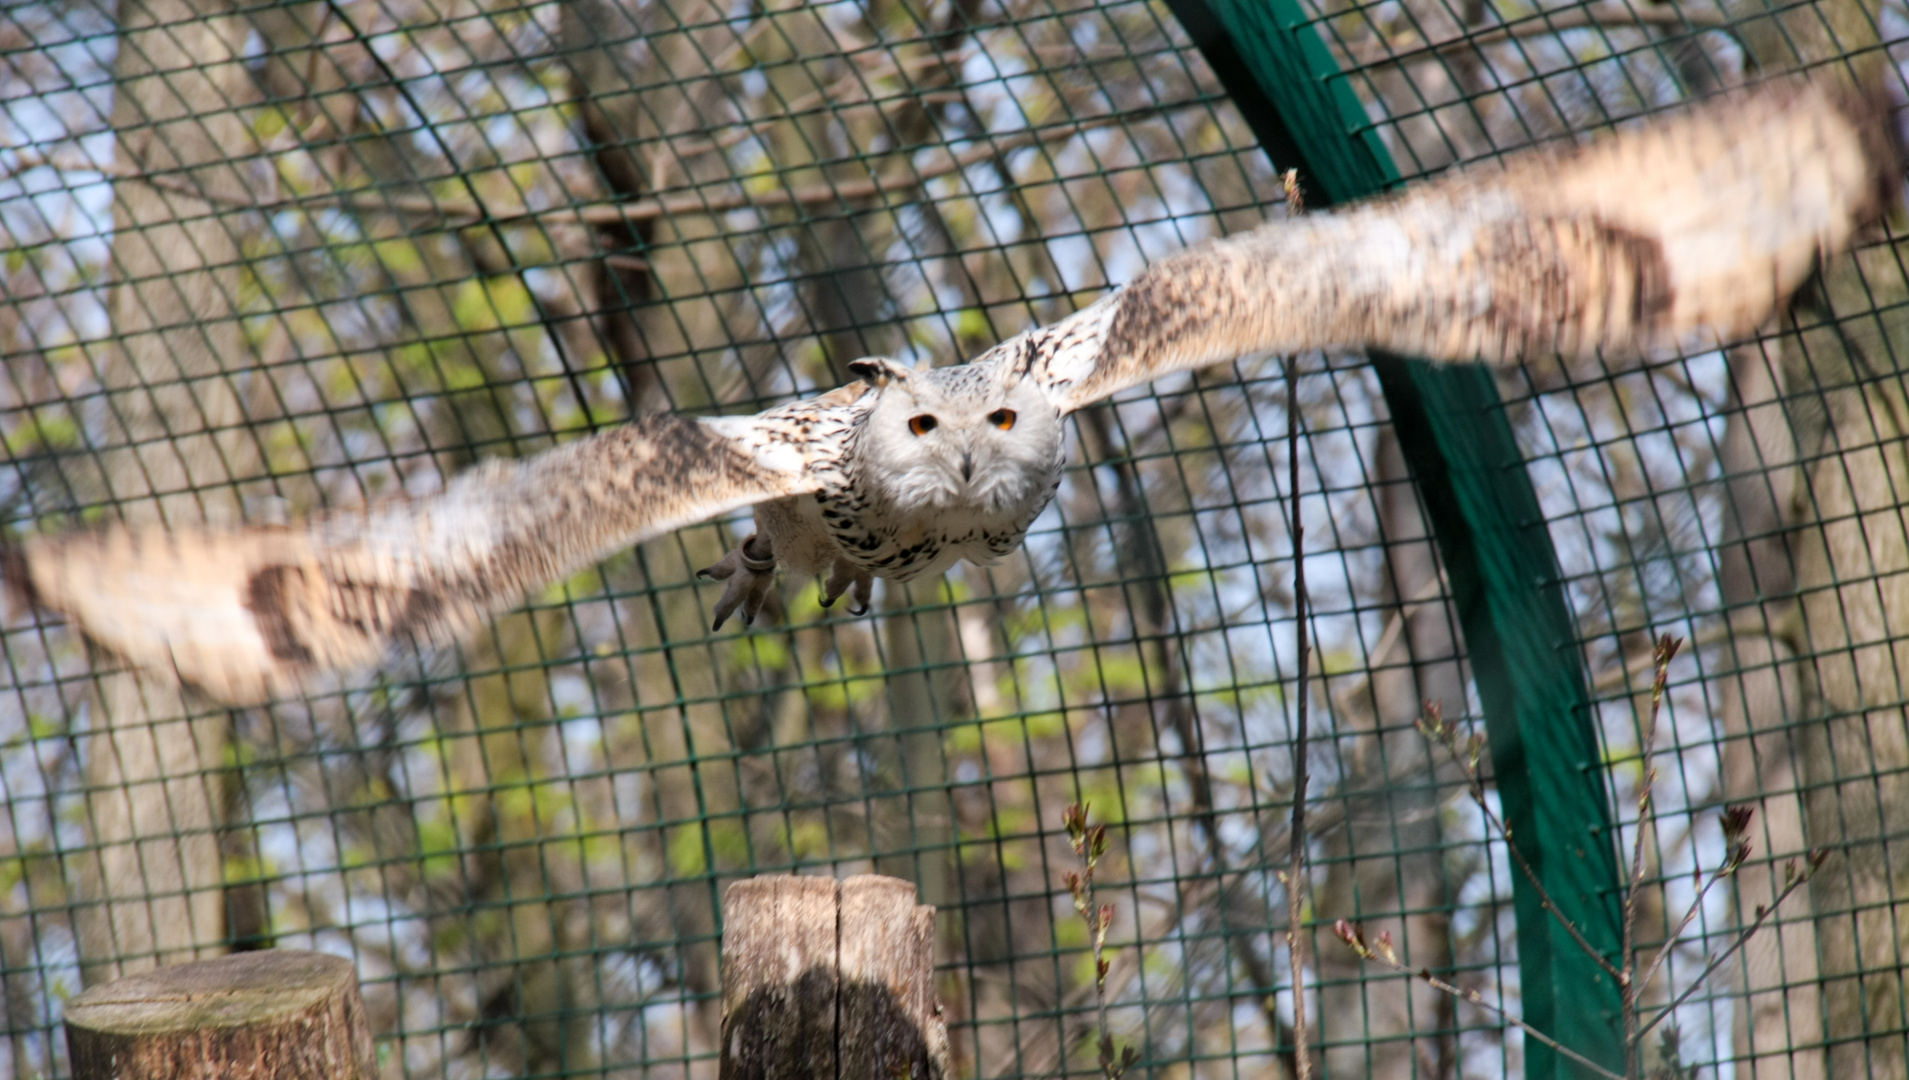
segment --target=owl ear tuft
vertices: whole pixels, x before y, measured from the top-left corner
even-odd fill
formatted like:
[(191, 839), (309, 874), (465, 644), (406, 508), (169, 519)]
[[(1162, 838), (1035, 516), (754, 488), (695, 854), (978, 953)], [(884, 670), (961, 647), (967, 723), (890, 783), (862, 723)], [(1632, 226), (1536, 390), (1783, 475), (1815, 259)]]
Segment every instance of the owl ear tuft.
[(849, 362), (847, 366), (849, 371), (877, 389), (885, 388), (891, 382), (900, 383), (906, 381), (910, 374), (909, 368), (895, 361), (878, 357), (868, 357)]

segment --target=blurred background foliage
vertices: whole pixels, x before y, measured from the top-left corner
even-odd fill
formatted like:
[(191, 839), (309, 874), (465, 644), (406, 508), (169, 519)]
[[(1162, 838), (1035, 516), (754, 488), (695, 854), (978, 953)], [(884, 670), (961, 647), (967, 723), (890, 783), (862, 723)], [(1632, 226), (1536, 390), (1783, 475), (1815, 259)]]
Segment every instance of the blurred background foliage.
[[(1423, 699), (1476, 709), (1448, 587), (1375, 378), (1362, 356), (1301, 356), (1293, 382), (1262, 357), (1171, 379), (1075, 417), (1064, 486), (1022, 551), (999, 566), (879, 590), (873, 617), (821, 611), (814, 583), (792, 579), (753, 630), (709, 633), (714, 591), (692, 576), (748, 531), (746, 516), (684, 530), (550, 588), (456, 651), (408, 656), (329, 695), (228, 712), (128, 671), (24, 611), (7, 622), (0, 701), (0, 1072), (62, 1076), (61, 1004), (84, 984), (160, 962), (265, 945), (331, 950), (358, 963), (387, 1072), (424, 1076), (716, 1075), (720, 890), (756, 872), (895, 873), (940, 908), (940, 986), (959, 1072), (991, 1079), (1093, 1071), (1091, 956), (1066, 892), (1062, 807), (1086, 799), (1116, 840), (1099, 882), (1117, 908), (1114, 1029), (1158, 1076), (1286, 1076), (1292, 1047), (1283, 886), (1295, 664), (1289, 498), (1299, 498), (1314, 607), (1314, 914), (1392, 930), (1408, 960), (1517, 1009), (1508, 861), (1412, 725)], [(1158, 256), (1284, 213), (1278, 172), (1164, 3), (1033, 0), (552, 0), (11, 0), (0, 11), (0, 495), (13, 534), (108, 520), (271, 520), (402, 493), (430, 493), (477, 459), (530, 454), (645, 411), (745, 412), (840, 384), (862, 354), (951, 363), (1090, 301)], [(1636, 830), (1637, 714), (1654, 631), (1687, 635), (1660, 758), (1644, 942), (1691, 902), (1690, 871), (1720, 861), (1715, 804), (1759, 800), (1758, 860), (1707, 906), (1670, 970), (1679, 992), (1804, 840), (1807, 758), (1790, 740), (1802, 715), (1901, 717), (1899, 683), (1869, 679), (1858, 703), (1804, 688), (1798, 663), (1856, 645), (1809, 629), (1787, 532), (1807, 465), (1889, 437), (1845, 438), (1893, 361), (1806, 382), (1782, 358), (1842, 349), (1865, 317), (1885, 361), (1902, 273), (1883, 242), (1805, 318), (1746, 348), (1636, 370), (1565, 371), (1544, 362), (1500, 380), (1545, 510), (1597, 694), (1596, 723), (1625, 843)], [(1904, 29), (1898, 0), (1784, 6), (1335, 0), (1306, 9), (1407, 177), (1607, 124), (1780, 67), (1878, 51)], [(1310, 974), (1328, 1076), (1520, 1075), (1523, 1047), (1491, 1013), (1363, 966), (1323, 935)], [(1678, 1011), (1682, 1061), (1737, 1075), (1825, 1075), (1832, 1044), (1901, 1058), (1833, 1030), (1835, 1007), (1813, 995), (1836, 953), (1803, 910)], [(1893, 919), (1890, 863), (1849, 858), (1848, 896), (1812, 902)], [(1869, 1032), (1901, 1031), (1896, 984), (1868, 982)], [(1873, 751), (1844, 775), (1884, 791), (1909, 764)], [(1302, 424), (1299, 492), (1285, 492), (1287, 422)]]

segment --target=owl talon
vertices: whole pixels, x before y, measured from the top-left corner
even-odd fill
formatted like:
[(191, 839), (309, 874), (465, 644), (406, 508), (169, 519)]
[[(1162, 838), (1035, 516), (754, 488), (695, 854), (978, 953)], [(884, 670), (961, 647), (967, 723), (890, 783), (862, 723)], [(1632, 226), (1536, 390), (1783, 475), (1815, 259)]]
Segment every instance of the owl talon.
[(852, 617), (867, 614), (872, 587), (872, 578), (869, 572), (844, 559), (837, 559), (824, 586), (820, 604), (825, 610), (852, 589), (850, 606), (847, 610)]
[(774, 583), (776, 561), (770, 543), (761, 537), (752, 535), (716, 563), (698, 573), (698, 577), (724, 581), (728, 583), (714, 610), (712, 631), (717, 630), (740, 608), (744, 625), (751, 624), (762, 608)]
[(742, 621), (745, 626), (752, 624), (764, 605), (774, 581), (773, 572), (738, 574), (730, 578), (724, 594), (715, 607), (712, 631), (720, 630), (729, 617), (740, 609)]
[(859, 617), (867, 614), (871, 608), (872, 586), (872, 577), (866, 573), (860, 573), (855, 580), (851, 596), (851, 606), (846, 609), (851, 616)]

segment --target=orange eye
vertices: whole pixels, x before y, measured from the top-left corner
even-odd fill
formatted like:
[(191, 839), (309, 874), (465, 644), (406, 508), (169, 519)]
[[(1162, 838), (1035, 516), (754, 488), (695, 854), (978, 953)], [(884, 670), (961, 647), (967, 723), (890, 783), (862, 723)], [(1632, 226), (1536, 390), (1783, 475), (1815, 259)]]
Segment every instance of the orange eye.
[(915, 436), (922, 436), (934, 430), (939, 425), (935, 416), (928, 414), (922, 414), (911, 418), (908, 422), (909, 429)]
[(1012, 410), (1003, 408), (995, 411), (987, 416), (988, 421), (1001, 430), (1010, 430), (1014, 425), (1018, 415)]

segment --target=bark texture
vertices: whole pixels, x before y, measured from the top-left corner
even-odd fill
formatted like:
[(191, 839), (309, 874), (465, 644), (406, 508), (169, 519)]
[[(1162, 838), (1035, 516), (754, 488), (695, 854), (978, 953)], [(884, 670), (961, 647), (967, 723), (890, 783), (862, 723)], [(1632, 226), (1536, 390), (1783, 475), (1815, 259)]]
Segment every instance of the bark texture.
[(354, 967), (342, 958), (306, 952), (264, 951), (175, 966), (128, 977), (89, 989), (69, 1003), (66, 1021), (74, 1080), (369, 1080), (377, 1074), (370, 1033)]
[(724, 898), (722, 1080), (894, 1080), (898, 1077), (939, 1080), (949, 1076), (946, 1029), (933, 989), (934, 907), (916, 904), (912, 883), (875, 875), (859, 875), (840, 882), (818, 877), (764, 876), (733, 884)]

